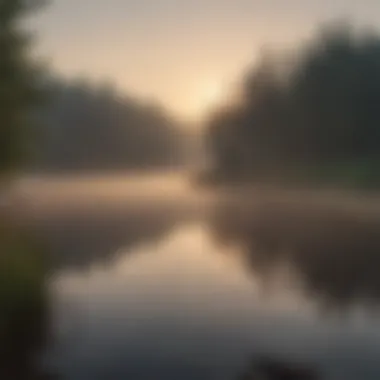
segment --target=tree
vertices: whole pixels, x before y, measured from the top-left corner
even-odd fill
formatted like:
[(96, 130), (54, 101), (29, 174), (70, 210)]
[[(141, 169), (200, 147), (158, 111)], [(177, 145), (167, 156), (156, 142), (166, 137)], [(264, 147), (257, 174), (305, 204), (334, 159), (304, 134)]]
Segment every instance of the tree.
[[(320, 172), (329, 167), (335, 167), (334, 178), (340, 180), (345, 176), (368, 175), (375, 179), (380, 158), (380, 62), (380, 39), (376, 34), (356, 30), (347, 24), (325, 25), (310, 42), (297, 50), (290, 69), (283, 65), (284, 60), (275, 56), (265, 56), (243, 79), (243, 100), (239, 106), (224, 115), (220, 112), (212, 118), (208, 130), (211, 148), (215, 156), (218, 171), (239, 176), (261, 179), (265, 177), (288, 177), (309, 171)], [(363, 163), (359, 173), (354, 173)]]
[(336, 26), (328, 26), (322, 30), (312, 44), (306, 48), (292, 75), (290, 90), (293, 101), (297, 106), (298, 122), (301, 128), (297, 131), (302, 137), (312, 160), (316, 161), (347, 160), (356, 160), (377, 155), (380, 147), (380, 111), (377, 105), (380, 100), (380, 40), (377, 36), (366, 33), (359, 33), (344, 23)]
[(32, 115), (33, 109), (39, 97), (38, 72), (36, 64), (31, 55), (31, 35), (23, 29), (22, 24), (23, 18), (42, 4), (39, 0), (0, 0), (0, 173), (6, 173), (19, 163), (28, 148), (30, 141), (32, 129)]
[(162, 108), (154, 104), (147, 103), (123, 94), (111, 84), (99, 84), (92, 81), (54, 78), (49, 82), (48, 91), (50, 96), (46, 106), (41, 108), (40, 117), (46, 127), (41, 139), (37, 139), (38, 153), (33, 164), (33, 170), (53, 172), (114, 171), (130, 169), (175, 166), (185, 163), (186, 159), (184, 152), (187, 142), (186, 135), (181, 130), (181, 126)]

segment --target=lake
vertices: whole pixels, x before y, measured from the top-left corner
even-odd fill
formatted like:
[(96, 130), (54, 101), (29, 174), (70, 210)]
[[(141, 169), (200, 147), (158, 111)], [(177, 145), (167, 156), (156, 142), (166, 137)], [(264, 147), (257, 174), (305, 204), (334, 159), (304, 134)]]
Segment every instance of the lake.
[(168, 175), (148, 175), (119, 178), (29, 179), (20, 181), (16, 191), (20, 204), (18, 211), (25, 222), (48, 249), (51, 259), (49, 282), (50, 311), (49, 342), (44, 355), (44, 365), (61, 379), (73, 380), (132, 379), (195, 379), (199, 380), (236, 379), (254, 358), (266, 356), (288, 361), (306, 363), (321, 373), (323, 379), (380, 379), (380, 322), (378, 315), (380, 292), (380, 212), (367, 202), (362, 208), (360, 201), (345, 204), (304, 196), (280, 196), (273, 192), (220, 193), (193, 189), (188, 181), (174, 172)]

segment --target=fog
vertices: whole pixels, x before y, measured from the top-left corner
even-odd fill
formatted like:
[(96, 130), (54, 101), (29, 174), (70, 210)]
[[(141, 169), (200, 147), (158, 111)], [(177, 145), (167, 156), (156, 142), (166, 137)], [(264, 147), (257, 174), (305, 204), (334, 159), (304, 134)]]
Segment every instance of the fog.
[[(378, 326), (380, 283), (378, 278), (380, 211), (379, 183), (380, 141), (380, 33), (348, 19), (314, 25), (312, 32), (291, 46), (268, 46), (244, 65), (223, 94), (221, 84), (187, 76), (177, 83), (178, 98), (192, 98), (185, 83), (205, 86), (203, 95), (191, 100), (204, 113), (196, 121), (179, 117), (173, 105), (158, 96), (147, 98), (106, 75), (95, 78), (89, 67), (82, 75), (66, 74), (36, 55), (36, 43), (25, 16), (44, 11), (43, 2), (1, 0), (0, 13), (0, 378), (20, 380), (60, 379), (67, 380), (103, 379), (230, 380), (239, 379), (300, 380), (321, 379), (374, 380), (380, 378)], [(239, 60), (235, 33), (222, 43), (229, 60)], [(206, 72), (205, 65), (197, 65), (191, 48), (178, 38), (188, 66)], [(159, 81), (165, 90), (173, 80), (168, 65)], [(150, 42), (136, 46), (142, 51), (167, 50)], [(142, 61), (146, 84), (156, 85)], [(133, 75), (127, 61), (115, 63), (125, 66), (125, 75)], [(223, 59), (211, 71), (222, 70)], [(158, 60), (148, 63), (158, 68)], [(112, 53), (101, 58), (111, 60)]]

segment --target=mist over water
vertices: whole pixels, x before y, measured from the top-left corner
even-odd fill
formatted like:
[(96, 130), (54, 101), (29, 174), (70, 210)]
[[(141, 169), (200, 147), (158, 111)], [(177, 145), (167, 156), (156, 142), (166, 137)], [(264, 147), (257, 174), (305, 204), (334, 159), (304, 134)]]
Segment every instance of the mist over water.
[(290, 196), (280, 192), (257, 190), (249, 199), (238, 192), (208, 192), (195, 188), (181, 172), (157, 172), (114, 177), (28, 178), (20, 181), (16, 191), (25, 198), (23, 219), (49, 250), (51, 259), (49, 286), (52, 307), (50, 336), (52, 342), (44, 359), (51, 371), (69, 380), (121, 378), (216, 379), (235, 379), (253, 358), (264, 355), (292, 362), (308, 363), (330, 379), (378, 378), (380, 370), (374, 359), (380, 350), (378, 335), (377, 306), (379, 302), (380, 288), (376, 272), (380, 242), (377, 232), (380, 225), (380, 214), (371, 211), (357, 199), (350, 200), (357, 205), (352, 208), (319, 198), (319, 204), (315, 203), (316, 195)]
[[(103, 1), (107, 8), (96, 7), (96, 1), (57, 2), (48, 25), (42, 22), (41, 44), (48, 34), (55, 43), (52, 66), (42, 64), (29, 23), (44, 1), (0, 0), (0, 380), (157, 380), (326, 380), (380, 379), (380, 344), (379, 327), (380, 181), (380, 34), (363, 26), (355, 16), (351, 21), (334, 20), (320, 25), (309, 36), (311, 25), (305, 16), (311, 9), (317, 18), (328, 15), (317, 6), (304, 10), (294, 1), (293, 8), (304, 25), (305, 36), (294, 18), (287, 20), (292, 29), (276, 18), (286, 10), (275, 1), (268, 7), (225, 1), (204, 0), (195, 6), (179, 1), (124, 2), (131, 9), (125, 15), (120, 1)], [(260, 50), (258, 43), (292, 40), (298, 34), (299, 44)], [(241, 48), (256, 45), (252, 63)], [(372, 12), (377, 7), (368, 0), (366, 11)], [(334, 16), (341, 6), (327, 9)], [(79, 77), (73, 72), (86, 65)], [(259, 22), (249, 19), (254, 10)], [(68, 12), (73, 12), (67, 29)], [(61, 12), (63, 24), (55, 18)], [(131, 14), (136, 21), (125, 22)]]

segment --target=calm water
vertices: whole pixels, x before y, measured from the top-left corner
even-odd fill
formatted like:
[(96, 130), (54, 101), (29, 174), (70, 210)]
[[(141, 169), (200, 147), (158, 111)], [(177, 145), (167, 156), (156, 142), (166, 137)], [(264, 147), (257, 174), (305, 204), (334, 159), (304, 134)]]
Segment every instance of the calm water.
[(367, 208), (334, 207), (306, 200), (297, 202), (254, 194), (249, 198), (225, 197), (196, 192), (185, 182), (174, 175), (165, 178), (155, 177), (104, 180), (95, 178), (79, 181), (62, 181), (29, 180), (19, 186), (24, 198), (27, 221), (51, 252), (52, 268), (49, 284), (51, 303), (50, 345), (44, 362), (61, 378), (69, 380), (134, 379), (236, 379), (253, 358), (263, 355), (310, 364), (323, 374), (325, 379), (380, 379), (380, 324), (377, 307), (380, 295), (380, 214)]

